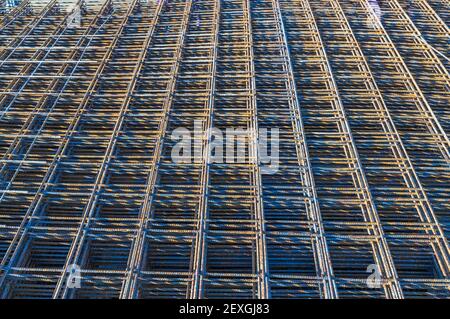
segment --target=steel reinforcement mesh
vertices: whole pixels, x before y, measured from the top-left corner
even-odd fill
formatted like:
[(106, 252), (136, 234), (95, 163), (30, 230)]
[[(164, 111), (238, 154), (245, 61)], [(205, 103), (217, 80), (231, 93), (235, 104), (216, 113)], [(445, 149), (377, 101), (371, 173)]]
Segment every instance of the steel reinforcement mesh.
[[(380, 298), (450, 298), (450, 140), (450, 1), (442, 0), (0, 0), (0, 298)], [(221, 132), (241, 128), (242, 151), (236, 161), (215, 161), (211, 152), (213, 129)], [(202, 133), (191, 136), (199, 158), (174, 162), (174, 132), (179, 128), (194, 132), (197, 125)], [(261, 132), (277, 128), (276, 170), (264, 173), (260, 146)]]

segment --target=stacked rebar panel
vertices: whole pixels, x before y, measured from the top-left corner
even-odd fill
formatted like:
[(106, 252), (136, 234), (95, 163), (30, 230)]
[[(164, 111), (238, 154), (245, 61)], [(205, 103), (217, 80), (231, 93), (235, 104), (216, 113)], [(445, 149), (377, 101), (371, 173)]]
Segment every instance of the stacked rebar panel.
[[(450, 164), (449, 141), (450, 93), (448, 1), (440, 0), (224, 0), (86, 0), (0, 1), (0, 237), (0, 297), (5, 298), (331, 298), (368, 297), (379, 298), (450, 297), (450, 254), (448, 240), (450, 232)], [(218, 131), (224, 133), (240, 128), (235, 140), (245, 146), (236, 158), (218, 163), (209, 151)], [(278, 169), (270, 173), (264, 172), (259, 145), (262, 131), (279, 129)], [(179, 141), (172, 136), (179, 129), (192, 133), (192, 157), (174, 161), (173, 151)], [(80, 287), (69, 285), (73, 264), (80, 268)], [(371, 283), (374, 273), (379, 281)]]

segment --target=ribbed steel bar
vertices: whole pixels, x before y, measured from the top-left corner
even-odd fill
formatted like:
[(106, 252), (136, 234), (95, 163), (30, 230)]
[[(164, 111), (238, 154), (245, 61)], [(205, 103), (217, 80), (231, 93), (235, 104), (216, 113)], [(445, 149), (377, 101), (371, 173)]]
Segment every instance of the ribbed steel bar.
[(450, 294), (450, 256), (448, 240), (450, 232), (450, 163), (448, 127), (449, 82), (448, 57), (448, 0), (27, 0), (0, 2), (0, 112), (0, 298), (379, 298), (448, 298)]
[(13, 20), (6, 25), (1, 28), (1, 35), (4, 35), (6, 39), (5, 44), (6, 44), (0, 52), (0, 56), (1, 60), (4, 60), (5, 54), (9, 56), (8, 50), (14, 52), (27, 38), (31, 34), (35, 31), (40, 32), (45, 32), (45, 29), (41, 29), (37, 28), (41, 23), (45, 22), (45, 19), (49, 18), (49, 17), (58, 5), (58, 0), (50, 0), (43, 3), (41, 11), (39, 11), (31, 17), (27, 16), (20, 17), (24, 19)]
[[(148, 52), (149, 45), (155, 30), (162, 4), (160, 3), (153, 14), (151, 23), (144, 23), (147, 17), (139, 5), (132, 5), (130, 24), (125, 27), (121, 40), (114, 48), (113, 52), (122, 56), (116, 60), (126, 59), (131, 66), (124, 72), (120, 74), (120, 78), (123, 82), (122, 87), (116, 78), (117, 88), (125, 88), (123, 92), (116, 92), (114, 86), (105, 86), (102, 91), (95, 93), (107, 95), (110, 91), (118, 101), (119, 112), (115, 117), (111, 134), (107, 140), (107, 144), (100, 167), (95, 174), (94, 182), (82, 214), (82, 219), (77, 234), (72, 243), (61, 276), (54, 293), (55, 298), (64, 298), (71, 289), (65, 283), (71, 265), (76, 264), (86, 268), (86, 259), (92, 254), (101, 253), (108, 248), (119, 253), (123, 250), (127, 256), (130, 245), (129, 239), (132, 229), (123, 230), (123, 233), (116, 234), (106, 227), (97, 231), (89, 232), (95, 208), (107, 178), (112, 179), (115, 172), (114, 168), (111, 164), (119, 136), (123, 129), (125, 116), (130, 104), (131, 96), (137, 85), (144, 61)], [(104, 80), (115, 76), (115, 70), (109, 70), (110, 74), (106, 72), (102, 74)], [(111, 263), (119, 268), (124, 263), (119, 259), (116, 263), (115, 259)], [(134, 42), (128, 43), (122, 40), (128, 39)], [(133, 52), (133, 47), (137, 47), (137, 51)], [(138, 23), (143, 23), (142, 28)], [(97, 241), (97, 246), (92, 245)], [(103, 84), (107, 84), (107, 79)]]
[(0, 16), (1, 18), (0, 23), (0, 27), (3, 28), (6, 22), (9, 21), (16, 19), (17, 15), (25, 14), (29, 3), (29, 0), (25, 0), (21, 1), (19, 5), (12, 7), (12, 8), (8, 6), (7, 1), (8, 0), (4, 0), (0, 1)]
[[(173, 195), (176, 201), (177, 190), (170, 185), (165, 189), (160, 175), (160, 170), (168, 169), (163, 164), (167, 164), (166, 157), (169, 152), (165, 151), (165, 141), (171, 138), (167, 131), (173, 119), (177, 119), (176, 110), (172, 113), (171, 108), (175, 102), (174, 92), (176, 85), (182, 86), (181, 81), (177, 83), (183, 49), (186, 39), (186, 33), (190, 19), (192, 7), (192, 1), (175, 1), (166, 6), (160, 14), (160, 20), (169, 22), (171, 27), (167, 43), (162, 39), (167, 37), (167, 31), (161, 26), (155, 33), (156, 40), (154, 49), (156, 54), (159, 45), (161, 50), (165, 50), (171, 58), (167, 60), (166, 74), (163, 69), (157, 70), (159, 78), (166, 79), (156, 87), (163, 89), (161, 93), (161, 112), (157, 121), (158, 132), (152, 151), (150, 169), (146, 178), (147, 184), (145, 191), (144, 201), (139, 210), (139, 229), (134, 240), (127, 266), (129, 273), (123, 286), (121, 296), (123, 298), (135, 298), (146, 292), (141, 278), (145, 276), (142, 272), (152, 267), (146, 264), (145, 256), (154, 251), (158, 251), (158, 247), (165, 239), (158, 236), (155, 241), (150, 240), (155, 236), (151, 228), (159, 228), (158, 221), (152, 222), (157, 218), (154, 214), (156, 202), (160, 200), (160, 196), (169, 201)], [(182, 245), (184, 238), (180, 238), (178, 243), (177, 238), (172, 238), (171, 229), (166, 228), (167, 234), (163, 237), (168, 237), (168, 242), (177, 245)], [(170, 19), (178, 19), (175, 23)], [(169, 178), (168, 182), (175, 182)], [(172, 187), (175, 193), (171, 194)], [(176, 175), (170, 175), (175, 179)], [(186, 298), (186, 289), (184, 294)]]
[(249, 34), (247, 39), (249, 55), (250, 89), (251, 96), (248, 107), (250, 115), (248, 128), (249, 158), (249, 163), (251, 166), (251, 177), (254, 188), (255, 203), (254, 204), (256, 224), (256, 253), (257, 265), (255, 270), (258, 277), (258, 298), (265, 299), (270, 297), (269, 283), (268, 282), (270, 276), (268, 267), (266, 233), (265, 217), (263, 205), (263, 195), (262, 182), (260, 145), (259, 144), (261, 137), (258, 120), (258, 109), (256, 91), (256, 83), (255, 79), (256, 75), (254, 53), (251, 7), (251, 1), (247, 0), (244, 5), (245, 9), (244, 19), (247, 25), (246, 30)]
[[(390, 251), (387, 245), (378, 214), (348, 122), (347, 116), (342, 103), (317, 25), (308, 2), (304, 1), (281, 1), (280, 6), (284, 17), (298, 89), (301, 97), (300, 104), (302, 109), (306, 139), (310, 154), (314, 177), (323, 218), (327, 239), (331, 248), (331, 260), (336, 269), (335, 276), (346, 280), (348, 285), (354, 285), (356, 294), (381, 294), (384, 290), (361, 289), (361, 280), (365, 275), (368, 266), (376, 264), (382, 274), (385, 297), (392, 298), (402, 298), (402, 293)], [(350, 265), (345, 268), (339, 266), (339, 258), (343, 256), (352, 256)], [(364, 230), (368, 236), (363, 238), (357, 234)], [(348, 236), (340, 235), (343, 230)]]
[(399, 3), (408, 15), (419, 31), (421, 35), (436, 53), (438, 57), (446, 68), (449, 73), (450, 71), (450, 29), (441, 18), (433, 9), (426, 0), (417, 0), (413, 1), (409, 0), (398, 0)]
[(448, 27), (450, 27), (450, 1), (448, 0), (426, 0), (427, 2), (433, 9), (436, 13), (444, 22), (447, 26)]
[[(39, 14), (45, 12), (46, 5), (48, 5), (50, 1), (45, 1), (40, 5), (32, 5), (27, 1), (23, 1), (20, 6), (17, 7), (13, 10), (8, 10), (2, 20), (1, 27), (2, 35), (6, 34), (17, 35), (24, 30), (27, 25), (36, 19)], [(23, 28), (17, 28), (17, 26), (21, 26)]]
[(311, 209), (311, 216), (314, 224), (311, 229), (316, 232), (318, 245), (316, 253), (319, 257), (320, 272), (323, 277), (324, 283), (324, 298), (336, 298), (338, 295), (334, 275), (333, 268), (331, 264), (329, 248), (324, 235), (323, 220), (320, 211), (320, 206), (317, 197), (317, 192), (311, 166), (310, 155), (306, 143), (303, 120), (301, 114), (299, 99), (295, 83), (291, 57), (283, 21), (281, 15), (279, 4), (277, 1), (271, 0), (275, 10), (276, 18), (279, 25), (279, 31), (282, 35), (282, 51), (284, 54), (284, 58), (287, 63), (286, 69), (288, 70), (288, 81), (290, 82), (288, 86), (294, 95), (294, 98), (291, 103), (293, 104), (293, 120), (296, 121), (294, 134), (299, 134), (298, 139), (301, 146), (299, 153), (299, 157), (305, 169), (303, 178), (307, 188), (307, 194), (312, 200), (311, 204), (316, 207)]
[[(77, 81), (76, 85), (84, 87), (87, 91), (82, 91), (83, 97), (73, 100), (63, 96), (53, 102), (59, 102), (67, 112), (68, 107), (72, 107), (73, 111), (65, 128), (61, 132), (62, 138), (57, 141), (56, 145), (52, 145), (56, 150), (55, 154), (51, 153), (50, 164), (44, 177), (35, 195), (31, 200), (24, 218), (1, 264), (9, 263), (6, 269), (11, 269), (15, 262), (15, 256), (19, 256), (21, 261), (25, 263), (29, 262), (19, 250), (14, 250), (15, 247), (20, 247), (22, 242), (29, 247), (30, 243), (24, 242), (24, 236), (21, 236), (19, 244), (16, 237), (24, 230), (26, 225), (31, 222), (36, 223), (36, 228), (47, 227), (51, 225), (62, 227), (61, 229), (56, 228), (53, 237), (58, 239), (57, 243), (61, 246), (61, 255), (50, 263), (53, 265), (63, 267), (69, 247), (68, 237), (58, 238), (58, 233), (67, 233), (67, 226), (69, 231), (69, 238), (73, 238), (80, 217), (76, 217), (85, 202), (82, 196), (76, 193), (70, 196), (70, 186), (71, 166), (73, 173), (78, 174), (69, 160), (66, 164), (61, 160), (67, 158), (64, 155), (68, 148), (76, 148), (76, 130), (81, 128), (80, 123), (88, 103), (92, 96), (101, 75), (123, 30), (132, 10), (136, 6), (136, 1), (132, 5), (124, 4), (127, 11), (116, 8), (114, 15), (115, 24), (114, 29), (102, 30), (100, 40), (106, 39), (105, 48), (100, 51), (100, 57), (97, 67), (89, 70), (89, 74), (85, 83)], [(47, 297), (52, 296), (56, 281), (60, 276), (60, 270), (51, 271), (47, 278), (43, 280), (42, 293), (38, 289), (36, 293)], [(18, 291), (21, 287), (12, 283), (3, 283), (5, 287), (4, 294), (20, 295), (20, 292), (10, 291), (11, 287), (17, 286)], [(74, 211), (58, 216), (58, 211), (66, 205), (71, 205)], [(30, 272), (30, 281), (37, 280), (39, 283), (39, 268)], [(66, 187), (55, 187), (57, 182), (66, 174)], [(3, 204), (9, 206), (17, 200), (24, 200), (17, 196), (10, 198)], [(8, 255), (9, 251), (15, 251), (11, 261)], [(41, 261), (44, 265), (49, 262), (38, 257), (37, 261)], [(34, 220), (28, 220), (31, 215), (36, 215)], [(6, 271), (1, 282), (6, 278)], [(50, 239), (42, 240), (43, 244)], [(74, 179), (75, 185), (80, 185)], [(50, 282), (46, 287), (45, 282)], [(85, 70), (79, 70), (84, 74)], [(20, 267), (17, 272), (20, 274)], [(33, 278), (33, 274), (38, 277)], [(39, 148), (35, 150), (39, 152)]]
[[(310, 2), (332, 67), (343, 104), (350, 121), (350, 125), (378, 210), (400, 280), (410, 280), (410, 275), (404, 269), (417, 268), (418, 275), (428, 267), (423, 264), (424, 256), (432, 254), (436, 259), (435, 270), (421, 275), (432, 280), (446, 279), (448, 275), (448, 244), (425, 192), (418, 178), (395, 126), (357, 41), (340, 5), (337, 1), (310, 1)], [(404, 214), (403, 222), (396, 220), (399, 210)], [(426, 293), (439, 295), (443, 292), (439, 288), (436, 292), (431, 289)], [(399, 240), (407, 230), (409, 240)], [(424, 233), (431, 239), (421, 239)], [(421, 249), (411, 249), (415, 245), (420, 245)], [(411, 294), (418, 293), (414, 290), (407, 292)], [(407, 293), (402, 286), (405, 297)], [(407, 254), (408, 260), (404, 259)]]
[[(442, 63), (440, 58), (443, 58), (432, 45), (427, 42), (406, 13), (398, 1), (390, 0), (384, 0), (378, 2), (382, 14), (381, 19), (383, 27), (389, 35), (404, 62), (415, 79), (421, 92), (425, 97), (444, 130), (448, 135), (450, 131), (450, 112), (448, 105), (450, 98), (450, 77), (449, 73)], [(447, 33), (447, 51), (450, 43), (450, 34)], [(445, 56), (449, 53), (438, 51)]]
[[(308, 151), (305, 144), (302, 119), (287, 40), (284, 25), (277, 2), (269, 1), (255, 2), (251, 6), (255, 49), (257, 53), (255, 57), (256, 67), (258, 110), (258, 123), (266, 128), (275, 127), (280, 129), (280, 157), (279, 170), (275, 174), (262, 176), (263, 194), (263, 202), (267, 211), (266, 231), (269, 269), (273, 269), (270, 274), (270, 288), (272, 296), (283, 295), (283, 287), (290, 281), (296, 282), (292, 288), (309, 290), (312, 295), (332, 298), (336, 297), (326, 241), (323, 235), (322, 223), (315, 190), (309, 159)], [(290, 256), (306, 261), (304, 266), (294, 262), (284, 276), (277, 262), (278, 254), (283, 254), (278, 244), (284, 241), (293, 241), (291, 249), (284, 252)], [(279, 233), (277, 227), (289, 229), (293, 226), (302, 236), (297, 240), (288, 233)], [(309, 258), (316, 259), (317, 263), (309, 264)], [(292, 220), (292, 225), (286, 224), (285, 218)], [(305, 254), (298, 253), (304, 249)], [(292, 278), (287, 277), (291, 271)]]
[[(4, 80), (7, 84), (10, 77), (11, 82), (6, 86), (7, 93), (3, 95), (0, 101), (1, 108), (0, 121), (4, 119), (5, 115), (12, 115), (11, 109), (16, 107), (15, 103), (18, 97), (25, 87), (36, 86), (43, 86), (48, 78), (49, 83), (47, 88), (39, 101), (30, 112), (28, 111), (24, 121), (18, 131), (14, 132), (14, 137), (9, 147), (3, 155), (0, 172), (3, 176), (8, 165), (12, 161), (20, 161), (16, 169), (16, 173), (11, 176), (9, 182), (2, 188), (3, 192), (0, 197), (0, 202), (11, 187), (24, 162), (18, 154), (18, 151), (24, 160), (27, 157), (39, 136), (43, 134), (41, 130), (45, 125), (50, 114), (51, 110), (44, 117), (39, 113), (43, 112), (42, 108), (45, 104), (49, 96), (44, 93), (54, 91), (58, 82), (68, 66), (67, 64), (62, 64), (55, 77), (49, 78), (42, 74), (42, 66), (46, 61), (50, 53), (55, 54), (55, 45), (70, 28), (65, 18), (61, 23), (31, 57), (24, 61), (24, 65), (14, 76), (5, 76)], [(62, 61), (67, 59), (72, 60), (76, 52), (67, 57), (61, 55)], [(31, 143), (24, 142), (25, 139), (29, 139), (33, 134), (34, 136)], [(7, 58), (1, 66), (10, 61)], [(23, 152), (24, 144), (28, 151)], [(19, 94), (10, 95), (11, 91)], [(68, 11), (69, 15), (72, 12)]]
[[(268, 295), (265, 262), (263, 225), (261, 224), (262, 208), (258, 192), (260, 192), (258, 167), (256, 167), (258, 158), (256, 146), (257, 130), (255, 119), (254, 81), (252, 72), (253, 64), (251, 42), (249, 4), (245, 1), (221, 2), (217, 18), (220, 22), (215, 57), (215, 71), (214, 94), (212, 98), (213, 112), (208, 124), (211, 131), (207, 132), (203, 166), (202, 182), (205, 193), (200, 212), (204, 212), (204, 228), (199, 233), (200, 245), (196, 246), (198, 258), (201, 262), (197, 282), (194, 282), (194, 293), (201, 298), (222, 298), (235, 295), (246, 298), (263, 298)], [(243, 129), (236, 136), (236, 143), (245, 142), (244, 154), (235, 147), (234, 135), (231, 144), (233, 151), (231, 159), (225, 153), (212, 157), (212, 134), (216, 138), (217, 131), (226, 133), (226, 148), (230, 147), (229, 132), (235, 129)]]
[(200, 184), (201, 182), (201, 191), (199, 200), (198, 219), (198, 227), (194, 244), (193, 267), (192, 271), (194, 276), (189, 295), (190, 298), (198, 298), (202, 296), (202, 291), (203, 277), (206, 273), (206, 237), (208, 213), (207, 200), (209, 193), (211, 151), (212, 133), (212, 124), (214, 120), (215, 111), (214, 107), (216, 84), (217, 60), (221, 10), (220, 1), (214, 1), (216, 5), (213, 9), (211, 7), (213, 20), (211, 23), (213, 36), (210, 45), (212, 45), (209, 56), (211, 65), (209, 69), (210, 73), (210, 79), (208, 85), (209, 90), (208, 97), (206, 117), (201, 128), (202, 132), (200, 132), (201, 138), (201, 169)]
[[(50, 124), (50, 132), (48, 132), (47, 121), (51, 121), (50, 116), (55, 114), (53, 111), (56, 105), (56, 100), (48, 100), (48, 92), (57, 91), (58, 80), (65, 79), (62, 89), (65, 88), (69, 80), (73, 75), (78, 64), (72, 69), (69, 76), (65, 78), (64, 74), (68, 69), (69, 65), (67, 63), (66, 56), (63, 55), (60, 62), (62, 62), (58, 73), (58, 77), (53, 77), (47, 78), (48, 87), (42, 96), (38, 96), (38, 101), (31, 113), (22, 111), (23, 106), (20, 102), (18, 106), (8, 105), (14, 108), (5, 112), (2, 116), (3, 122), (17, 127), (21, 127), (10, 146), (4, 154), (2, 162), (2, 171), (3, 181), (7, 181), (6, 177), (10, 175), (10, 182), (4, 183), (1, 201), (7, 195), (10, 188), (12, 193), (20, 192), (24, 190), (33, 190), (38, 187), (38, 184), (31, 185), (26, 183), (16, 181), (18, 175), (22, 174), (22, 166), (29, 166), (34, 170), (42, 169), (45, 173), (48, 167), (45, 166), (44, 154), (39, 154), (40, 160), (33, 160), (34, 146), (39, 143), (39, 139), (40, 135), (51, 135), (54, 131)], [(44, 60), (49, 53), (59, 53), (57, 49), (53, 52), (54, 45), (47, 47), (46, 53), (41, 57), (38, 66), (33, 72), (44, 74), (49, 71), (45, 68), (51, 65), (55, 62)], [(92, 19), (79, 39), (73, 38), (77, 42), (74, 48), (69, 50), (69, 58), (77, 54), (79, 49), (79, 45), (92, 30), (96, 19)], [(20, 126), (15, 123), (17, 120), (13, 117), (13, 124), (9, 118), (3, 118), (5, 114), (9, 115), (16, 112), (21, 115), (25, 114), (25, 122), (19, 122)], [(17, 96), (27, 94), (23, 91), (26, 84), (19, 90)], [(26, 66), (32, 65), (34, 56), (29, 60), (24, 62)], [(46, 79), (43, 75), (39, 84), (44, 85)], [(86, 45), (81, 52), (81, 58), (86, 52)], [(36, 120), (34, 127), (30, 123)], [(57, 40), (64, 41), (59, 39), (63, 34), (60, 34)], [(43, 111), (46, 106), (50, 106), (47, 110)], [(13, 170), (13, 175), (7, 172)], [(12, 155), (11, 150), (17, 151)], [(26, 221), (26, 214), (22, 222)], [(22, 216), (18, 216), (15, 218), (22, 218)], [(17, 99), (15, 97), (11, 103)], [(33, 163), (38, 165), (33, 167)], [(23, 168), (26, 173), (27, 168)], [(26, 134), (23, 130), (27, 130)]]
[(450, 166), (449, 143), (448, 138), (444, 132), (407, 66), (380, 22), (375, 16), (368, 3), (363, 1), (357, 2), (343, 1), (342, 5), (349, 21), (355, 31), (355, 35), (363, 51), (373, 75), (402, 140), (408, 154), (434, 210), (438, 219), (447, 231), (446, 226), (449, 219), (449, 210), (448, 201), (450, 177), (449, 172)]

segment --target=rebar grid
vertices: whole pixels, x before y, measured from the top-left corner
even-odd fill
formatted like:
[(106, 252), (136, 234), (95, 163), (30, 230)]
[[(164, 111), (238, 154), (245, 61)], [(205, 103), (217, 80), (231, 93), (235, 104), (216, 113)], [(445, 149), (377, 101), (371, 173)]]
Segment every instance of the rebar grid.
[[(373, 298), (450, 297), (450, 254), (448, 240), (450, 229), (449, 77), (448, 60), (448, 0), (341, 0), (165, 0), (26, 0), (0, 9), (0, 165), (0, 294), (2, 298)], [(234, 161), (214, 162), (211, 150), (215, 130), (238, 129), (243, 131), (236, 139), (244, 142), (245, 149)], [(261, 131), (279, 128), (278, 170), (264, 174), (259, 145)], [(179, 127), (192, 132), (194, 161), (174, 162), (172, 151), (178, 141), (171, 136)], [(81, 285), (76, 289), (68, 285), (72, 264), (81, 267)], [(379, 272), (379, 285), (372, 287), (367, 282), (371, 265)]]
[(450, 1), (448, 0), (427, 0), (427, 2), (436, 13), (443, 21), (446, 25), (448, 27), (450, 27)]

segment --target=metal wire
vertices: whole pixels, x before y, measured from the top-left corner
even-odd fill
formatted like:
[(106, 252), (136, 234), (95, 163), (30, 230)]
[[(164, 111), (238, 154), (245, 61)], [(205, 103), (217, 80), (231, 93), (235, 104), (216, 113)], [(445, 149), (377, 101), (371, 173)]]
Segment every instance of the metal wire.
[[(447, 0), (225, 0), (54, 0), (1, 2), (0, 21), (0, 296), (4, 298), (399, 298), (450, 297), (450, 199), (449, 102), (450, 82), (448, 58), (449, 21)], [(233, 162), (216, 163), (211, 152), (215, 128), (223, 132), (238, 128), (243, 132), (236, 139), (244, 142), (244, 152)], [(279, 128), (278, 170), (271, 174), (264, 173), (259, 145), (263, 130)], [(171, 135), (178, 127), (191, 130), (196, 160), (175, 163), (171, 154), (177, 142)], [(79, 289), (68, 285), (72, 265), (80, 266), (81, 282)], [(369, 269), (376, 269), (381, 283), (375, 287), (368, 285)]]

